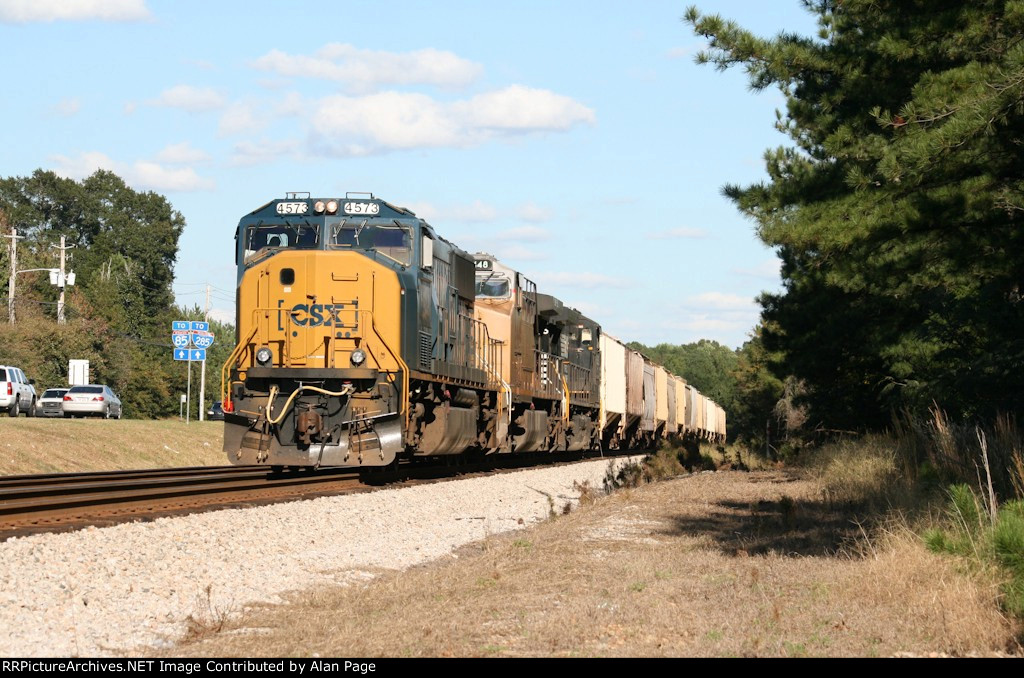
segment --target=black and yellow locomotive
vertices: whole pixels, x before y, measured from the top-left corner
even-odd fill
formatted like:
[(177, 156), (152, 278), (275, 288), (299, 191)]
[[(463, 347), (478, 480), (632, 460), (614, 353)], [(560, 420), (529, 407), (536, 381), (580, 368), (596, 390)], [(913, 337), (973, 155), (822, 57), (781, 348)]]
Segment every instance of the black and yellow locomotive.
[(538, 294), (532, 282), (486, 254), (473, 256), (440, 237), (429, 224), (408, 210), (363, 193), (320, 199), (293, 192), (242, 217), (236, 233), (237, 293), (237, 344), (223, 369), (222, 386), (225, 414), (224, 448), (232, 463), (298, 467), (335, 466), (386, 467), (402, 457), (553, 450), (595, 450), (601, 442), (600, 326), (551, 296)]

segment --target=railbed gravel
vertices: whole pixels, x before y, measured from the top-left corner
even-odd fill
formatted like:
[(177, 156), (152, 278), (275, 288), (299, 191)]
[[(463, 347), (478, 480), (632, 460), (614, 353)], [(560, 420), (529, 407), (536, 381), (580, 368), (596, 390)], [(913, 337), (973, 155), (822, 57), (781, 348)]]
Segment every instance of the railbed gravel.
[(283, 602), (286, 592), (347, 583), (381, 569), (402, 569), (446, 556), (465, 544), (540, 521), (580, 498), (579, 483), (599, 490), (611, 463), (617, 467), (636, 457), (594, 461), (343, 496), (240, 509), (231, 509), (66, 533), (36, 535), (0, 542), (0, 655), (22, 657), (143, 655), (147, 648), (172, 646), (193, 624), (210, 625), (241, 612), (256, 602)]

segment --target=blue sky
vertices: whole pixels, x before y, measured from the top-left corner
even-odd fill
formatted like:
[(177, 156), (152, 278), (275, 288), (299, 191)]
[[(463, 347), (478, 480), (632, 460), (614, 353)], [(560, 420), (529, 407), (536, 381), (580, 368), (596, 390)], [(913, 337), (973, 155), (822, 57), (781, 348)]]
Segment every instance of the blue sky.
[[(413, 209), (448, 239), (470, 251), (489, 251), (538, 282), (538, 288), (583, 311), (624, 341), (685, 343), (708, 337), (732, 347), (742, 344), (757, 318), (756, 294), (779, 286), (777, 259), (754, 237), (753, 228), (720, 193), (722, 185), (763, 179), (762, 151), (787, 142), (772, 126), (783, 98), (775, 91), (752, 94), (740, 69), (722, 73), (692, 61), (703, 42), (681, 19), (687, 3), (657, 0), (561, 2), (374, 1), (0, 0), (0, 37), (8, 62), (0, 111), (5, 132), (0, 176), (21, 176), (43, 167), (80, 180), (98, 168), (114, 170), (136, 189), (163, 192), (187, 220), (176, 270), (175, 291), (180, 304), (204, 304), (206, 283), (214, 287), (212, 304), (216, 317), (232, 321), (234, 296), (233, 233), (239, 217), (288, 191), (307, 191), (326, 198), (360, 190)], [(812, 34), (816, 24), (796, 1), (706, 0), (695, 4), (769, 37), (782, 30)]]

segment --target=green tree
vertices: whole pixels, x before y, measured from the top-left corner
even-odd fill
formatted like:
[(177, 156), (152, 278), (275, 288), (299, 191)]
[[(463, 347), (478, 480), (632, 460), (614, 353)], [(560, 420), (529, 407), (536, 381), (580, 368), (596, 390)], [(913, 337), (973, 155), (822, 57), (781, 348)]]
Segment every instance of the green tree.
[[(0, 226), (16, 228), (26, 238), (19, 243), (19, 269), (56, 267), (58, 254), (54, 248), (62, 234), (73, 247), (69, 268), (76, 272), (76, 285), (68, 290), (66, 307), (67, 325), (56, 324), (56, 291), (45, 272), (19, 275), (16, 302), (18, 322), (0, 333), (0, 360), (22, 366), (41, 388), (66, 385), (68, 359), (89, 359), (92, 380), (110, 385), (123, 399), (125, 416), (142, 418), (177, 415), (179, 393), (185, 389), (186, 370), (171, 359), (170, 322), (183, 312), (173, 306), (173, 270), (184, 219), (162, 195), (132, 190), (116, 175), (100, 170), (80, 183), (39, 169), (32, 176), (0, 179)], [(227, 338), (232, 330), (226, 328), (220, 336)]]
[(756, 224), (760, 238), (778, 250), (783, 261), (784, 292), (762, 297), (765, 348), (783, 353), (779, 371), (805, 381), (812, 419), (832, 428), (867, 428), (882, 425), (894, 408), (922, 409), (935, 402), (961, 416), (987, 415), (1000, 410), (1022, 411), (1024, 394), (1017, 384), (1024, 365), (1024, 271), (1022, 215), (1024, 208), (1024, 39), (1024, 2), (990, 0), (804, 0), (805, 7), (817, 16), (820, 29), (816, 38), (784, 33), (765, 40), (724, 19), (689, 8), (685, 19), (710, 43), (697, 60), (725, 68), (743, 65), (755, 90), (778, 86), (786, 98), (786, 111), (778, 115), (777, 127), (792, 139), (792, 145), (765, 152), (768, 181), (745, 187), (726, 186), (724, 191)]
[(735, 380), (733, 407), (727, 412), (729, 438), (747, 443), (753, 450), (770, 452), (777, 439), (780, 428), (776, 408), (783, 391), (782, 381), (773, 373), (773, 367), (781, 356), (769, 352), (765, 347), (762, 337), (763, 329), (759, 324), (751, 338), (737, 352), (737, 363), (730, 376)]

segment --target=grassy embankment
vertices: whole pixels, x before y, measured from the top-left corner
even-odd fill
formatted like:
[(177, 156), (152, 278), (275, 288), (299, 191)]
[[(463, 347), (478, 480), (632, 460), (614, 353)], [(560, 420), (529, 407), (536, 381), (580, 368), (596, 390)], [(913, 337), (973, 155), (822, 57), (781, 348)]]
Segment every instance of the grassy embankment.
[(930, 420), (901, 420), (892, 436), (876, 436), (830, 445), (810, 456), (806, 467), (820, 479), (825, 500), (873, 522), (876, 533), (925, 542), (932, 552), (954, 555), (977, 576), (994, 583), (994, 595), (999, 606), (1012, 617), (1024, 621), (1024, 437), (1013, 421), (1005, 417), (986, 427), (951, 424), (941, 412), (934, 412)]
[(192, 422), (188, 425), (178, 420), (143, 421), (131, 420), (14, 418), (0, 417), (0, 475), (7, 475), (213, 465), (223, 465), (227, 463), (222, 450), (223, 422)]

